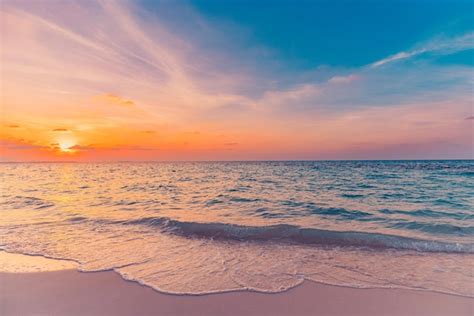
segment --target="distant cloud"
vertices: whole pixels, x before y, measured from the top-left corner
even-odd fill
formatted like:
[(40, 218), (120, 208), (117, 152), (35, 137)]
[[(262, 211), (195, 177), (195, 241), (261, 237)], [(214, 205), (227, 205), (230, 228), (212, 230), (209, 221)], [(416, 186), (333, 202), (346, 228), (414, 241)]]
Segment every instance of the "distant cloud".
[(356, 75), (353, 74), (346, 76), (335, 76), (328, 80), (329, 83), (334, 83), (338, 84), (343, 83), (349, 83), (358, 80), (360, 77)]
[(122, 106), (131, 107), (135, 106), (135, 102), (129, 99), (124, 98), (114, 94), (108, 93), (101, 95), (97, 96), (98, 99), (106, 102), (110, 104), (118, 105)]
[(236, 146), (240, 143), (234, 142), (230, 142), (228, 143), (224, 143), (225, 146)]
[(470, 117), (466, 117), (465, 120), (474, 120), (474, 116), (468, 116)]
[(321, 89), (318, 85), (312, 84), (306, 84), (302, 85), (298, 85), (286, 90), (274, 90), (266, 91), (260, 99), (256, 101), (256, 107), (271, 107), (284, 105), (288, 106), (288, 105), (301, 103), (305, 101), (312, 100), (318, 97), (322, 93)]
[(12, 150), (33, 150), (44, 149), (48, 149), (48, 147), (39, 145), (31, 144), (26, 142), (22, 140), (17, 141), (1, 140), (0, 141), (0, 147), (5, 149)]
[(141, 133), (146, 134), (155, 134), (156, 132), (152, 130), (143, 130), (145, 131), (141, 131)]
[(56, 132), (64, 132), (68, 133), (71, 132), (69, 129), (63, 128), (56, 128), (51, 131)]
[(69, 148), (69, 149), (73, 150), (84, 151), (90, 150), (94, 150), (97, 148), (91, 145), (75, 145)]
[(8, 128), (18, 128), (21, 126), (14, 124), (10, 124), (12, 125), (7, 125)]

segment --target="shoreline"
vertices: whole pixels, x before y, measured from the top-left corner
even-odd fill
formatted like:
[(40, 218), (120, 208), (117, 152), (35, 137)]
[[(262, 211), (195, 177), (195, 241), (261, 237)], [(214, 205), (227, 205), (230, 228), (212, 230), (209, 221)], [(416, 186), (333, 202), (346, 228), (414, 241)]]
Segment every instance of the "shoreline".
[(280, 293), (264, 293), (249, 291), (238, 291), (197, 295), (166, 294), (136, 282), (123, 279), (119, 274), (113, 271), (91, 272), (80, 272), (76, 270), (59, 270), (61, 271), (14, 273), (0, 272), (0, 315), (43, 315), (47, 314), (64, 315), (348, 315), (474, 315), (474, 298), (425, 291), (398, 289), (362, 289), (322, 284), (309, 281), (305, 281), (300, 285)]
[(279, 294), (287, 292), (306, 283), (314, 284), (322, 286), (328, 286), (352, 289), (373, 290), (402, 290), (419, 292), (425, 292), (437, 294), (455, 296), (474, 300), (474, 296), (463, 295), (461, 294), (438, 291), (427, 289), (422, 289), (395, 287), (391, 288), (387, 287), (354, 287), (346, 285), (332, 284), (303, 278), (300, 283), (283, 290), (274, 292), (269, 292), (261, 291), (249, 288), (247, 289), (232, 289), (212, 292), (190, 293), (181, 293), (164, 291), (136, 280), (126, 278), (117, 271), (112, 269), (93, 271), (85, 271), (79, 270), (79, 262), (71, 259), (67, 259), (51, 257), (40, 254), (32, 254), (11, 252), (0, 248), (0, 275), (5, 273), (12, 274), (22, 274), (66, 271), (70, 271), (88, 274), (92, 274), (104, 272), (111, 272), (117, 274), (123, 281), (127, 282), (136, 283), (144, 287), (149, 288), (161, 294), (179, 296), (202, 296), (215, 295), (239, 292), (243, 292), (263, 294)]

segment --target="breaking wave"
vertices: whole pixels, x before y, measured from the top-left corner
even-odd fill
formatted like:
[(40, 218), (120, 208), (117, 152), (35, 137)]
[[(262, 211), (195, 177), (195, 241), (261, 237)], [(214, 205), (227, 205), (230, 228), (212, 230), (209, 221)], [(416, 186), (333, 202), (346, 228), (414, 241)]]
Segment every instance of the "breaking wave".
[(201, 238), (211, 238), (217, 240), (292, 242), (294, 243), (348, 247), (346, 246), (382, 249), (386, 248), (426, 252), (467, 253), (474, 253), (474, 244), (468, 243), (454, 243), (419, 239), (386, 234), (350, 231), (335, 231), (311, 228), (305, 228), (293, 225), (282, 224), (267, 226), (250, 226), (222, 223), (206, 223), (178, 221), (163, 217), (147, 217), (142, 219), (115, 222), (119, 224), (130, 225), (138, 224), (158, 227), (164, 232), (190, 238), (196, 237)]

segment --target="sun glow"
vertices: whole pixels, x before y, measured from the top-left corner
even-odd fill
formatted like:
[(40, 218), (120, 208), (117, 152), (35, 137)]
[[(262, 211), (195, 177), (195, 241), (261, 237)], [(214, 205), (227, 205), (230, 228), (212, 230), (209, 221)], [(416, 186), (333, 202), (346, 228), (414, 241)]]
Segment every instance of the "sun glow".
[(76, 141), (71, 139), (63, 139), (58, 142), (58, 147), (61, 152), (68, 153), (74, 152), (74, 150), (72, 147), (76, 145)]

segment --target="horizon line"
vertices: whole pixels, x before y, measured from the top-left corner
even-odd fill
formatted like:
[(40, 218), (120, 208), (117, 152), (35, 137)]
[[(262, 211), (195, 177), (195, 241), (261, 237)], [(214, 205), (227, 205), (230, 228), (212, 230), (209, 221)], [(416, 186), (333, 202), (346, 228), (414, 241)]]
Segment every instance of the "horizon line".
[(111, 160), (89, 161), (72, 161), (64, 160), (56, 161), (52, 160), (36, 161), (0, 161), (0, 164), (25, 163), (179, 163), (199, 163), (222, 162), (337, 162), (378, 161), (474, 161), (474, 158), (423, 158), (419, 159), (268, 159), (258, 160), (260, 159), (252, 160)]

